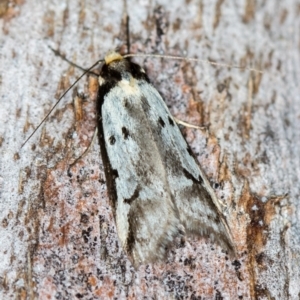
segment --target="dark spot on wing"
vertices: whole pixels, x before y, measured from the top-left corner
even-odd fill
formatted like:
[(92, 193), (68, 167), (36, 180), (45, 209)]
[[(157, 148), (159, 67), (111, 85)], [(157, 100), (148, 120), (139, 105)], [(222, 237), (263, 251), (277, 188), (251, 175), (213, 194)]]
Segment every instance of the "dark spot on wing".
[(129, 132), (127, 128), (126, 127), (122, 127), (122, 132), (124, 139), (128, 139), (129, 135)]
[(221, 222), (220, 218), (218, 214), (214, 215), (207, 214), (206, 219), (207, 217), (207, 221), (208, 220), (216, 224), (222, 223)]
[(169, 115), (168, 120), (170, 124), (170, 125), (174, 126), (175, 125), (174, 122), (170, 116)]
[(190, 156), (193, 156), (193, 153), (190, 147), (188, 145), (187, 149), (187, 153), (188, 152)]
[(120, 71), (114, 68), (112, 68), (108, 65), (104, 64), (101, 70), (100, 75), (104, 80), (104, 83), (99, 87), (98, 96), (98, 102), (102, 103), (104, 100), (105, 95), (109, 93), (117, 84), (118, 82), (122, 80), (122, 76)]
[(114, 180), (119, 177), (118, 172), (116, 169), (112, 169), (112, 173), (111, 171), (113, 179)]
[(219, 215), (216, 215), (214, 219), (214, 222), (217, 224), (221, 223), (221, 219), (220, 219)]
[(130, 254), (131, 255), (136, 241), (135, 240), (135, 230), (136, 224), (135, 218), (131, 218), (130, 220), (129, 218), (129, 223), (128, 234), (126, 242), (126, 252)]
[(183, 171), (183, 172), (186, 177), (186, 178), (191, 180), (195, 183), (202, 184), (203, 182), (203, 180), (200, 175), (199, 175), (198, 179), (193, 176), (189, 171), (184, 168)]
[(123, 106), (126, 108), (129, 106), (128, 99), (126, 98), (124, 98), (123, 102)]
[(199, 174), (198, 181), (200, 184), (203, 184), (203, 180), (201, 176)]
[(124, 202), (128, 204), (130, 204), (135, 200), (138, 198), (139, 198), (139, 194), (140, 190), (139, 186), (137, 186), (133, 194), (130, 198), (124, 199)]
[(117, 81), (110, 81), (104, 83), (104, 84), (99, 87), (98, 94), (97, 102), (99, 103), (103, 103), (104, 99), (105, 96), (117, 85)]
[(163, 127), (165, 127), (165, 123), (161, 117), (159, 117), (158, 122), (158, 124), (162, 126)]
[(148, 77), (145, 72), (144, 73), (139, 65), (129, 61), (128, 59), (129, 64), (128, 65), (128, 70), (134, 78), (140, 80), (144, 80), (149, 83), (150, 82)]
[(116, 140), (114, 136), (110, 136), (109, 139), (110, 144), (113, 145), (115, 144)]
[[(126, 249), (128, 254), (132, 256), (132, 252), (134, 249), (136, 244), (139, 243), (140, 246), (145, 247), (149, 246), (149, 240), (144, 237), (140, 234), (140, 230), (144, 225), (144, 220), (148, 219), (145, 214), (152, 213), (151, 202), (150, 199), (146, 201), (138, 201), (133, 202), (130, 208), (128, 215), (128, 236), (126, 242)], [(162, 243), (158, 243), (158, 247), (163, 247)], [(155, 257), (157, 253), (153, 253), (153, 257)], [(136, 264), (140, 262), (135, 261)], [(161, 242), (165, 242), (164, 240)], [(152, 233), (155, 234), (155, 232)]]
[(100, 74), (100, 76), (104, 78), (105, 80), (109, 79), (111, 81), (117, 81), (117, 82), (122, 80), (122, 76), (121, 71), (116, 68), (111, 64), (104, 64), (102, 67)]
[[(139, 200), (133, 203), (132, 201), (135, 199), (131, 200), (132, 207), (131, 205), (130, 210), (128, 216), (128, 236), (126, 242), (126, 248), (127, 252), (131, 255), (133, 250), (136, 243), (142, 243), (141, 237), (138, 238), (138, 241), (136, 241), (136, 236), (141, 224), (141, 220), (144, 220), (145, 216), (144, 217), (145, 211), (143, 210), (145, 210), (143, 205), (139, 204)], [(135, 194), (139, 193), (139, 187), (137, 187), (131, 199)]]
[(150, 110), (150, 106), (148, 101), (147, 98), (146, 99), (143, 95), (141, 98), (141, 104), (144, 111), (146, 112)]

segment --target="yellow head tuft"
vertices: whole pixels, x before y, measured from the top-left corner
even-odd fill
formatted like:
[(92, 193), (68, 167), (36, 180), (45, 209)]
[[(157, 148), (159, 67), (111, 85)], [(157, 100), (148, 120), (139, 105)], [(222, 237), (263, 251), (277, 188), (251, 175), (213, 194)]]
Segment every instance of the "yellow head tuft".
[(120, 54), (114, 51), (111, 51), (107, 53), (104, 59), (105, 59), (105, 63), (108, 64), (116, 60), (119, 60), (123, 59), (123, 56)]

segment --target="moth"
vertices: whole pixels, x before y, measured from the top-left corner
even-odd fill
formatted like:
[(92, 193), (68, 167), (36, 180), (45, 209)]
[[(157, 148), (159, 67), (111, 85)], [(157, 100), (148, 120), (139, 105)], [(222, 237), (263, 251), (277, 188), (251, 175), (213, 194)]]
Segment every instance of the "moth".
[(210, 184), (159, 93), (151, 84), (144, 70), (137, 64), (115, 52), (106, 55), (105, 60), (100, 72), (97, 105), (98, 136), (107, 184), (107, 189), (113, 208), (119, 239), (125, 251), (135, 267), (144, 264), (152, 263), (163, 259), (176, 238), (184, 233), (188, 235), (194, 234), (211, 238), (232, 253), (234, 253), (234, 245), (230, 230), (215, 194)]

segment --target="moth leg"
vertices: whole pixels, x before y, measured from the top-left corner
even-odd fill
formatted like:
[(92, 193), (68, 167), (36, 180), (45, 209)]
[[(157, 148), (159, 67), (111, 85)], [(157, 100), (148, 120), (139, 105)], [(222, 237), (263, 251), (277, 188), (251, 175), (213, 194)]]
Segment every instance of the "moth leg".
[(98, 128), (96, 127), (94, 131), (93, 137), (89, 145), (85, 150), (79, 157), (75, 159), (73, 163), (70, 164), (68, 170), (68, 174), (72, 173), (70, 171), (73, 166), (88, 153), (94, 143), (96, 137), (98, 132)]
[[(175, 117), (173, 117), (174, 121), (178, 124), (184, 126), (188, 128), (199, 129), (207, 129), (207, 127), (205, 126), (197, 126), (183, 121), (178, 119)], [(227, 207), (227, 205), (223, 203), (224, 202), (218, 200), (218, 202), (225, 210)]]
[(197, 126), (183, 121), (178, 119), (175, 117), (173, 117), (173, 118), (177, 124), (182, 125), (189, 128), (200, 129), (205, 129), (208, 127), (204, 126)]

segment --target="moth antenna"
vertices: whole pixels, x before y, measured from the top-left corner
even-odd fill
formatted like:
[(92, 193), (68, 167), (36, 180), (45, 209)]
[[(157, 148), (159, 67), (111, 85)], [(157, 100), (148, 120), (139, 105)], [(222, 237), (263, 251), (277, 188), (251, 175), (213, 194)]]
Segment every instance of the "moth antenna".
[(115, 50), (115, 52), (117, 52), (121, 54), (122, 56), (126, 54), (130, 54), (130, 46), (131, 48), (130, 41), (130, 18), (128, 12), (128, 5), (127, 0), (123, 0), (124, 4), (122, 13), (121, 24), (119, 35), (119, 37), (118, 37), (121, 42), (117, 47)]
[(89, 145), (80, 156), (73, 161), (69, 166), (68, 171), (68, 172), (66, 173), (71, 174), (71, 171), (70, 171), (73, 166), (81, 159), (85, 157), (88, 152), (89, 152), (92, 147), (94, 143), (98, 132), (98, 128), (96, 127), (94, 131), (93, 137), (92, 140)]
[[(53, 106), (43, 119), (30, 135), (25, 141), (22, 145), (21, 148), (23, 148), (23, 147), (35, 133), (45, 121), (56, 107), (62, 99), (69, 91), (69, 90), (73, 88), (73, 87), (82, 77), (88, 73), (95, 67), (100, 63), (104, 61), (102, 58), (101, 60), (99, 60), (90, 67), (89, 68), (84, 70), (84, 71), (74, 82), (62, 95), (58, 100)], [(74, 63), (73, 65), (75, 65)], [(80, 69), (82, 69), (81, 67)]]
[(127, 55), (129, 55), (130, 51), (130, 34), (129, 25), (130, 19), (128, 14), (127, 13), (127, 6), (126, 8), (126, 30), (127, 42), (126, 40), (127, 44)]
[(224, 63), (217, 63), (209, 60), (205, 60), (194, 58), (189, 58), (185, 57), (168, 55), (152, 54), (128, 54), (123, 56), (125, 57), (123, 58), (132, 57), (146, 57), (163, 58), (167, 58), (177, 60), (191, 61), (198, 62), (205, 64), (208, 64), (216, 66), (226, 67), (239, 69), (244, 70), (252, 71), (263, 74), (263, 71), (254, 68), (242, 67), (228, 64)]
[[(65, 61), (69, 64), (83, 71), (84, 72), (88, 71), (88, 70), (76, 64), (72, 61), (67, 58), (62, 54), (61, 55), (60, 51), (55, 49), (48, 45), (48, 47), (55, 55), (60, 57), (61, 59)], [(93, 72), (89, 71), (92, 74), (96, 76), (97, 76), (99, 75)]]

